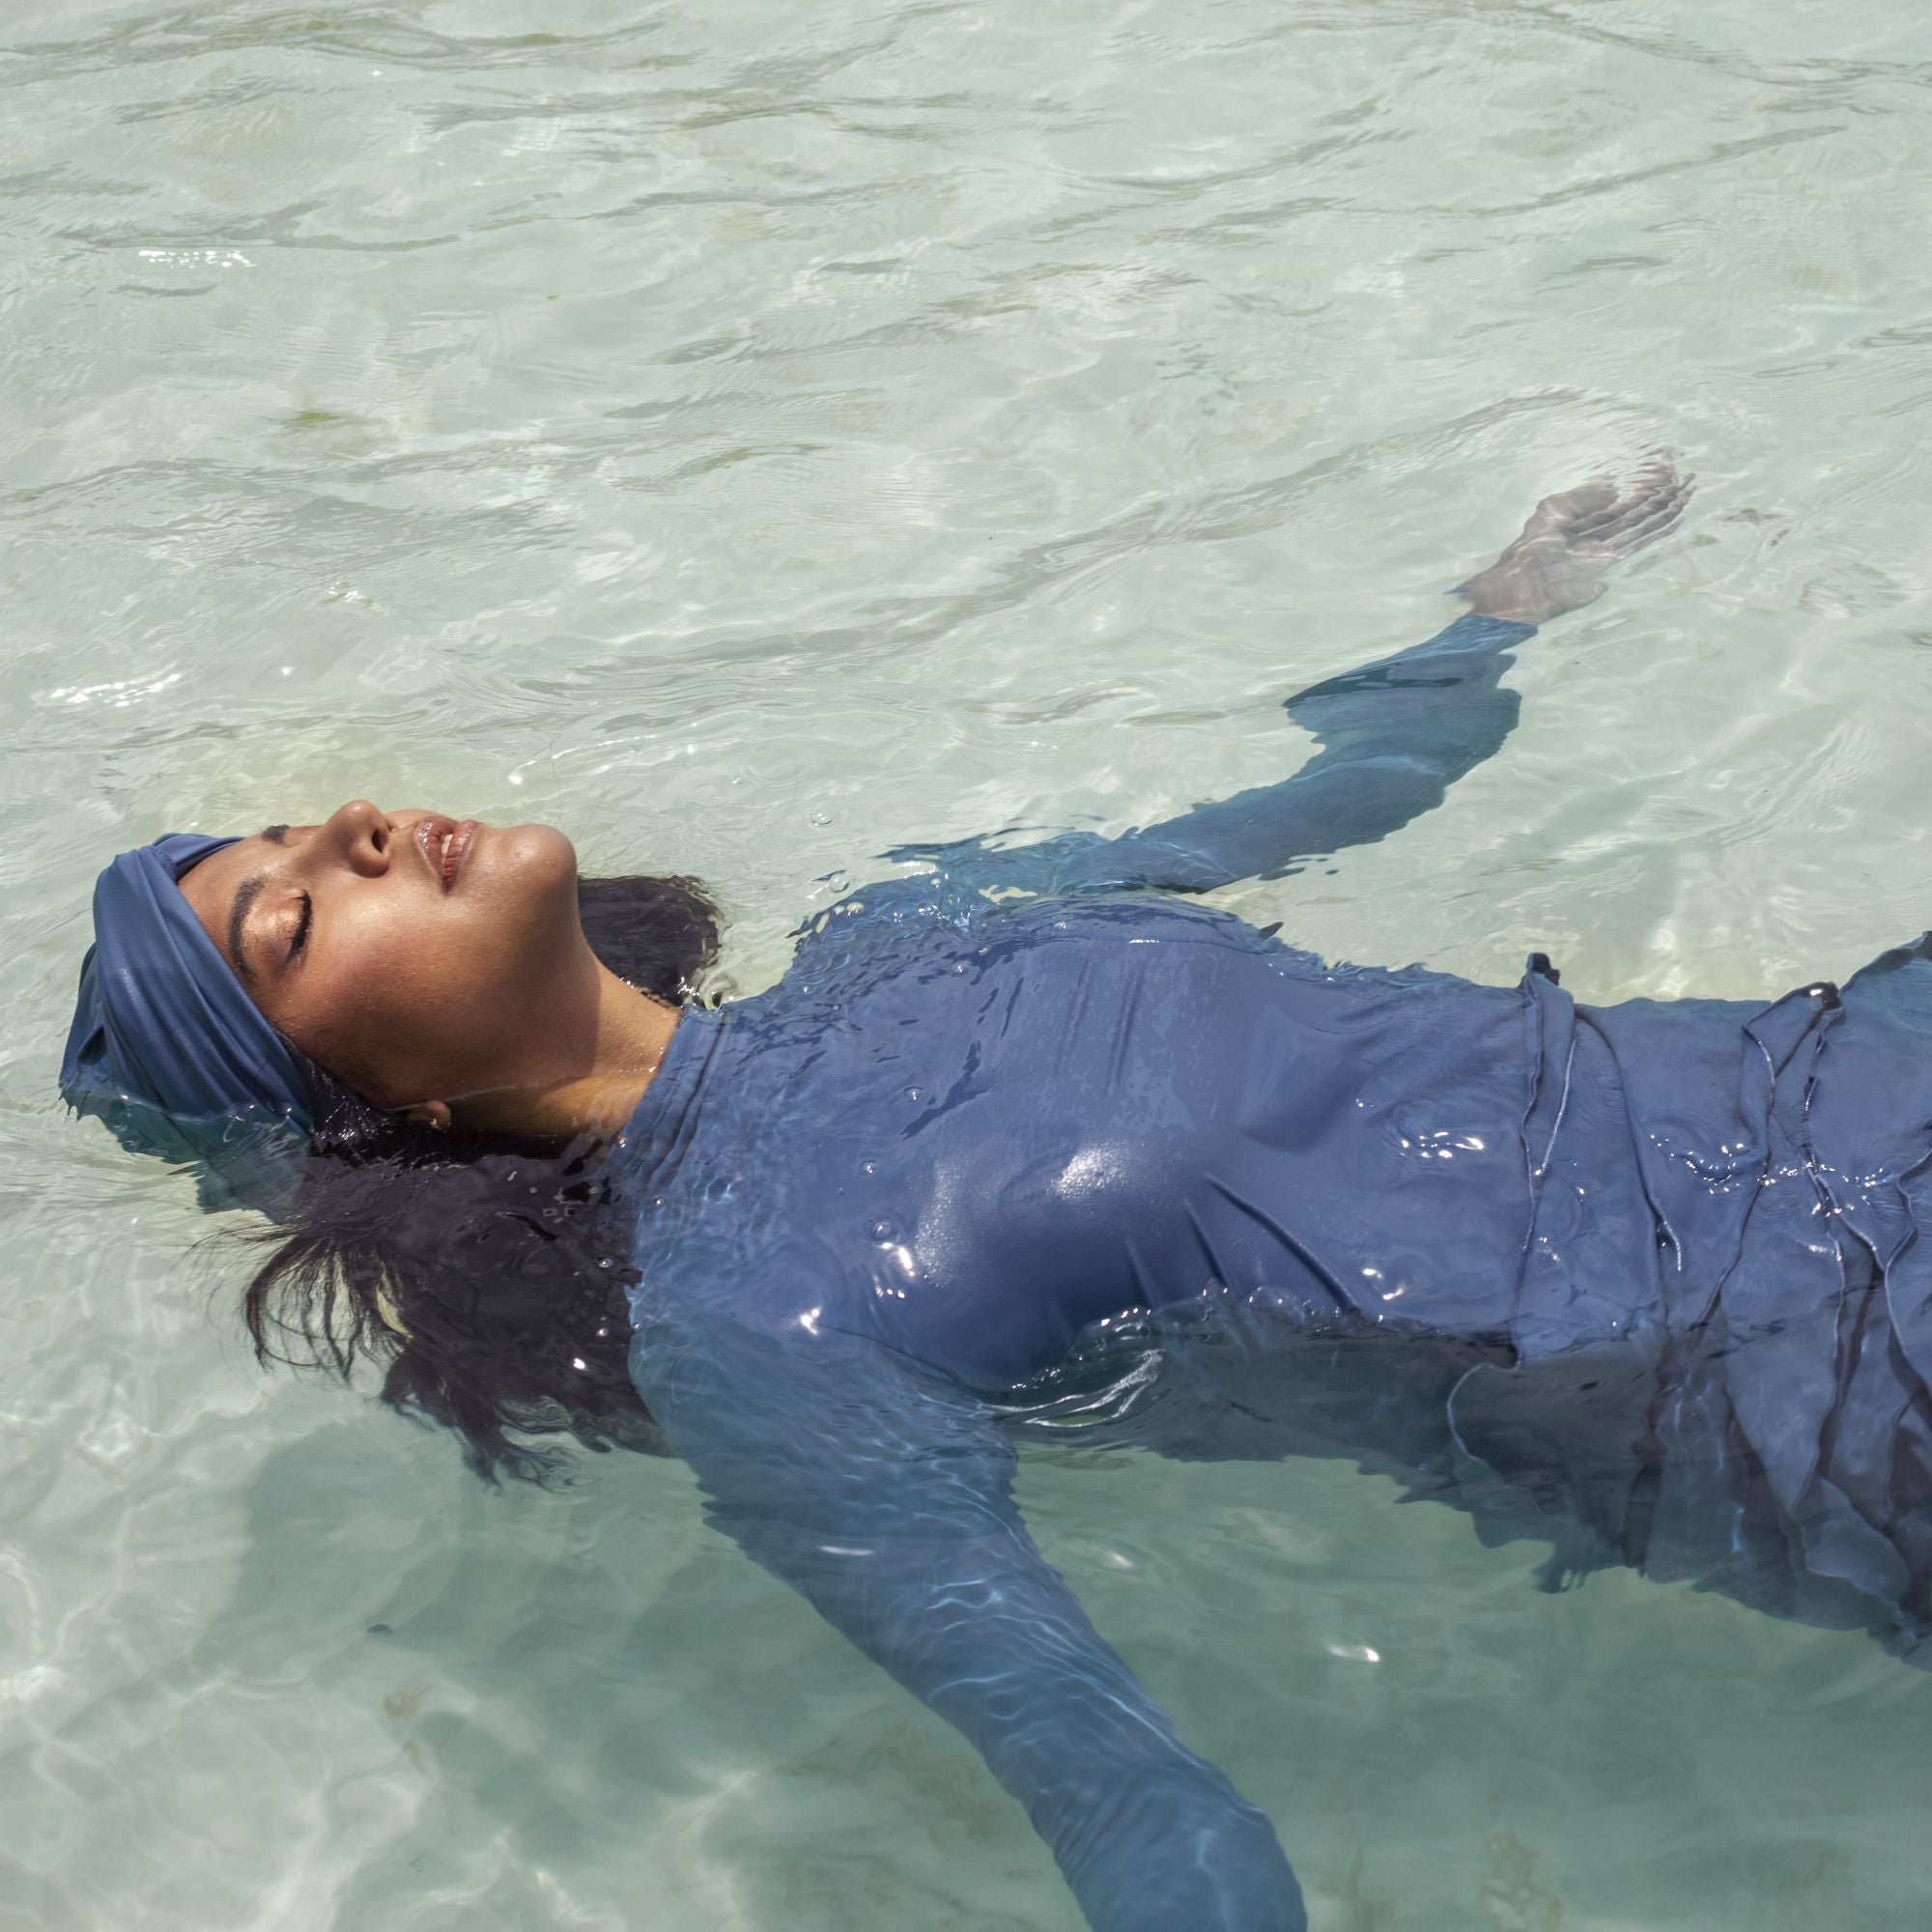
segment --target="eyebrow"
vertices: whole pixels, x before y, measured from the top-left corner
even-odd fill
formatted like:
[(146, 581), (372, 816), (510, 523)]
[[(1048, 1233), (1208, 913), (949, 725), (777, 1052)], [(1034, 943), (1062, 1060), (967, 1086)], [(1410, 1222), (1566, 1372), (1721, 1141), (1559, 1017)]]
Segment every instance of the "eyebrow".
[[(245, 983), (254, 984), (255, 977), (242, 946), (243, 929), (248, 915), (267, 883), (267, 875), (259, 870), (243, 880), (237, 890), (230, 911), (227, 926), (228, 951), (236, 971)], [(265, 828), (256, 836), (278, 845), (286, 843), (287, 824), (275, 824)]]

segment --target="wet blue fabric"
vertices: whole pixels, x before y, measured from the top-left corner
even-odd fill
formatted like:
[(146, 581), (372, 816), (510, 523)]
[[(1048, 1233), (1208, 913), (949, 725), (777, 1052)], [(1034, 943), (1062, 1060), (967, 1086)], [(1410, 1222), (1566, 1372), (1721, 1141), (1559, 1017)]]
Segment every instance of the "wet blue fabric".
[(904, 848), (931, 869), (863, 889), (811, 923), (782, 981), (762, 996), (687, 1014), (625, 1137), (614, 1173), (638, 1210), (633, 1378), (705, 1492), (712, 1520), (973, 1742), (1046, 1839), (1094, 1927), (1282, 1932), (1306, 1921), (1270, 1823), (1186, 1746), (1033, 1544), (1011, 1497), (1016, 1445), (1065, 1440), (1190, 1458), (1340, 1456), (1469, 1512), (1485, 1539), (1538, 1538), (1548, 1588), (1617, 1562), (1818, 1623), (1862, 1628), (1923, 1662), (1932, 1572), (1932, 1266), (1915, 1234), (1932, 1189), (1932, 965), (1922, 945), (1768, 1005), (1697, 1000), (1579, 1007), (1537, 955), (1516, 986), (1483, 986), (1426, 970), (1328, 965), (1181, 893), (1295, 866), (1394, 830), (1502, 741), (1515, 711), (1498, 670), (1526, 631), (1467, 620), (1423, 646), (1289, 701), (1321, 749), (1293, 778), (1129, 835)]
[(127, 1148), (197, 1167), (206, 1207), (244, 1204), (278, 1212), (292, 1188), (295, 1161), (312, 1130), (301, 1058), (265, 1020), (189, 906), (177, 882), (195, 865), (234, 839), (197, 834), (169, 834), (143, 847), (120, 854), (99, 876), (93, 899), (94, 943), (85, 958), (61, 1072), (62, 1094), (75, 1110), (101, 1119)]
[[(1273, 1169), (1317, 1095), (1300, 1081), (1323, 1037), (1345, 1064), (1357, 1047), (1426, 1115), (1433, 1083), (1476, 1068), (1499, 1138), (1520, 1097), (1521, 1011), (1498, 995), (1476, 1051), (1445, 1055), (1458, 983), (1419, 972), (1399, 980), (1414, 1021), (1396, 1043), (1319, 1001), (1302, 958), (1236, 921), (1162, 896), (1274, 874), (1397, 830), (1505, 740), (1518, 711), (1501, 674), (1530, 627), (1466, 617), (1425, 644), (1300, 693), (1288, 708), (1320, 747), (1293, 776), (1115, 838), (1078, 832), (1013, 844), (1016, 834), (891, 854), (928, 868), (853, 894), (813, 923), (780, 987), (717, 1012), (688, 1011), (613, 1167), (639, 1208), (634, 1376), (675, 1448), (696, 1467), (717, 1522), (976, 1744), (1043, 1833), (1093, 1925), (1282, 1932), (1304, 1924), (1296, 1887), (1269, 1823), (1184, 1744), (1033, 1547), (1010, 1495), (1014, 1437), (1067, 1402), (1054, 1376), (1111, 1387), (1117, 1331), (1196, 1298), (1203, 1280), (1270, 1279), (1285, 1310), (1316, 1281)], [(1401, 1010), (1373, 975), (1335, 982)]]

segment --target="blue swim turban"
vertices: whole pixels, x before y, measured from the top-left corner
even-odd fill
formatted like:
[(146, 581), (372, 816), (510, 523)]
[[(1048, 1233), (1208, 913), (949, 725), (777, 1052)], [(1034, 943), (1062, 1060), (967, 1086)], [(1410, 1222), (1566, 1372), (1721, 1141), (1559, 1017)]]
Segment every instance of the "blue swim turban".
[(199, 922), (177, 883), (197, 862), (234, 839), (194, 834), (170, 834), (142, 848), (121, 854), (99, 875), (93, 900), (95, 942), (85, 960), (61, 1074), (62, 1094), (74, 1110), (101, 1119), (128, 1149), (200, 1167), (204, 1206), (224, 1206), (236, 1201), (277, 1213), (293, 1188), (294, 1159), (307, 1145), (313, 1127), (303, 1059), (266, 1020)]

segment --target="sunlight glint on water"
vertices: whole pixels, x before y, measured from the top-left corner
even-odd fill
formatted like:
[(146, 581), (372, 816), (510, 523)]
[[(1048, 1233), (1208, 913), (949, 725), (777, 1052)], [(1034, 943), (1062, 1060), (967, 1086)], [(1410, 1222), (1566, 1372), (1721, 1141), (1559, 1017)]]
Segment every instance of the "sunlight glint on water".
[[(0, 1344), (0, 1932), (1071, 1930), (1079, 1921), (1037, 1841), (965, 1747), (701, 1524), (680, 1467), (601, 1463), (570, 1495), (487, 1494), (444, 1444), (330, 1388), (264, 1384), (236, 1338), (236, 1252), (202, 1250), (189, 1190), (64, 1120), (50, 1091), (97, 865), (165, 827), (247, 827), (369, 796), (566, 823), (591, 864), (701, 870), (733, 915), (727, 989), (773, 978), (795, 919), (894, 839), (1077, 819), (1120, 826), (1289, 769), (1301, 745), (1274, 705), (1294, 685), (1426, 635), (1540, 492), (1665, 440), (1705, 479), (1687, 532), (1523, 654), (1521, 730), (1431, 819), (1335, 868), (1236, 896), (1324, 952), (1510, 979), (1537, 945), (1581, 995), (1776, 992), (1918, 930), (1932, 902), (1923, 781), (1932, 720), (1924, 440), (1932, 380), (1932, 43), (1911, 11), (1800, 0), (1144, 4), (650, 7), (629, 0), (16, 2), (0, 27), (0, 448), (5, 582), (4, 1113), (8, 1273)], [(1040, 1542), (1183, 1729), (1276, 1819), (1322, 1932), (1887, 1932), (1923, 1918), (1928, 1684), (1856, 1638), (1796, 1630), (1621, 1574), (1543, 1597), (1527, 1547), (1484, 1551), (1463, 1520), (1331, 1467), (1210, 1468), (1034, 1455), (1022, 1490)]]

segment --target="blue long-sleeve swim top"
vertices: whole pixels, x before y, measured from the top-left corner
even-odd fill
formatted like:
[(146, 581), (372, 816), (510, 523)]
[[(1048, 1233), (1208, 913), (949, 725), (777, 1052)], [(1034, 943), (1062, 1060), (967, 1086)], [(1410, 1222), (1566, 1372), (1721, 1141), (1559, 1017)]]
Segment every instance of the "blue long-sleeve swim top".
[(1191, 1458), (1340, 1454), (1472, 1511), (1484, 1535), (1546, 1538), (1552, 1578), (1611, 1561), (1725, 1590), (1783, 1613), (1868, 1628), (1910, 1654), (1929, 1627), (1932, 1321), (1912, 1239), (1914, 1187), (1932, 1119), (1932, 967), (1917, 949), (1766, 1007), (1709, 1001), (1577, 1007), (1539, 957), (1513, 988), (1427, 972), (1330, 966), (1187, 895), (1387, 835), (1499, 745), (1516, 717), (1500, 669), (1529, 628), (1470, 617), (1426, 643), (1289, 700), (1321, 748), (1293, 777), (1129, 835), (901, 850), (927, 867), (855, 893), (810, 923), (781, 982), (761, 996), (685, 1014), (613, 1161), (637, 1219), (633, 1378), (725, 1530), (967, 1737), (1028, 1812), (1099, 1932), (1285, 1932), (1306, 1921), (1271, 1825), (1186, 1746), (1034, 1548), (1010, 1495), (1015, 1442), (1068, 1434)]

